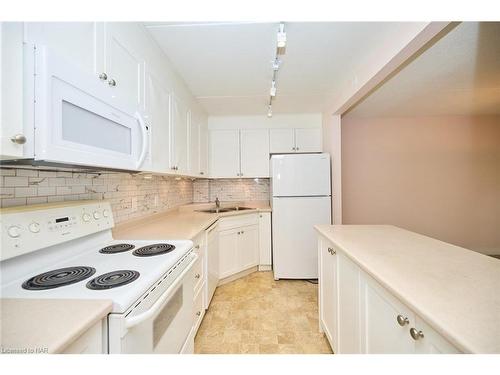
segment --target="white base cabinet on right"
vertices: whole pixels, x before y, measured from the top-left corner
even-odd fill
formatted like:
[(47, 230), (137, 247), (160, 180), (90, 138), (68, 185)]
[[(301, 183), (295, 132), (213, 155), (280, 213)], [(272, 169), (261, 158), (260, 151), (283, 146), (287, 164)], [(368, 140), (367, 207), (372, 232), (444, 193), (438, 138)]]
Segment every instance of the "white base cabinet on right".
[(383, 354), (411, 354), (415, 353), (424, 354), (441, 353), (446, 354), (459, 353), (458, 349), (449, 342), (401, 301), (365, 272), (342, 251), (325, 237), (320, 235), (318, 242), (319, 246), (319, 312), (320, 330), (325, 332), (334, 352), (342, 354), (350, 353)]

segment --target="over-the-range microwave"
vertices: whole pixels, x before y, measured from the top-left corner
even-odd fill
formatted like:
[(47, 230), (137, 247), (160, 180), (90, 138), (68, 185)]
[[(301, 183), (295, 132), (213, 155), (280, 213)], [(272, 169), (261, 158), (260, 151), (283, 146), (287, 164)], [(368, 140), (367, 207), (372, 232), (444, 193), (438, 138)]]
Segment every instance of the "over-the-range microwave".
[(132, 108), (119, 100), (110, 89), (92, 74), (81, 70), (45, 46), (26, 45), (24, 51), (24, 131), (27, 141), (25, 145), (23, 159), (2, 161), (2, 164), (17, 164), (50, 165), (69, 167), (87, 167), (101, 169), (136, 171), (147, 170), (150, 159), (150, 130), (139, 110), (139, 106)]

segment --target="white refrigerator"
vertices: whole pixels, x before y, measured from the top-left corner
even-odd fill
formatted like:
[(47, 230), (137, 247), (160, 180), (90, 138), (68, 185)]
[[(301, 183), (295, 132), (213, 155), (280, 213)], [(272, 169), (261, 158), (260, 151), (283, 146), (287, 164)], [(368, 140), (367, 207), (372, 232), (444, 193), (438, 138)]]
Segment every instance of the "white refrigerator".
[(317, 235), (313, 227), (318, 224), (331, 224), (331, 190), (330, 167), (330, 155), (326, 153), (319, 154), (297, 154), (275, 155), (271, 156), (271, 190), (273, 249), (273, 270), (275, 279), (318, 279), (318, 260)]

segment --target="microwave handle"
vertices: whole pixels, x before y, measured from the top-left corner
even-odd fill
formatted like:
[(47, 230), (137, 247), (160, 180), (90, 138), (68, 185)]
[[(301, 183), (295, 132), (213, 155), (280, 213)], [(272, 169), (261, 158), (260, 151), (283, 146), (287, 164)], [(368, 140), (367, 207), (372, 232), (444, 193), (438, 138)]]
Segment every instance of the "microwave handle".
[(143, 139), (141, 153), (138, 160), (136, 169), (139, 169), (143, 163), (145, 159), (147, 151), (148, 141), (148, 134), (145, 123), (144, 122), (139, 112), (135, 112), (135, 116), (139, 124), (141, 131), (142, 141)]
[(150, 318), (158, 312), (163, 306), (166, 300), (170, 297), (172, 293), (182, 281), (186, 274), (191, 270), (192, 266), (195, 262), (198, 257), (197, 255), (193, 253), (194, 256), (191, 261), (188, 265), (183, 271), (176, 279), (172, 285), (168, 287), (168, 288), (151, 307), (151, 308), (144, 312), (136, 316), (134, 316), (125, 320), (125, 328), (131, 328), (141, 323)]

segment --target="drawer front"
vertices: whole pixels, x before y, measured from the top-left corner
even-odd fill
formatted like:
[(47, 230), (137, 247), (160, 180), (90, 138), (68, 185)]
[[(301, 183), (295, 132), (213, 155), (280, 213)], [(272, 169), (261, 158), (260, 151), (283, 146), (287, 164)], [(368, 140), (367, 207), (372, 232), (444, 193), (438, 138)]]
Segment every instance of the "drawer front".
[(194, 250), (197, 254), (198, 256), (203, 247), (205, 240), (205, 234), (206, 233), (202, 232), (200, 233), (192, 239), (193, 243)]
[(203, 298), (204, 294), (202, 289), (200, 289), (200, 291), (196, 294), (194, 298), (193, 309), (193, 331), (195, 335), (199, 327), (204, 316), (205, 311), (204, 307)]
[(259, 220), (258, 213), (253, 211), (252, 213), (247, 214), (228, 217), (223, 217), (219, 219), (218, 228), (219, 231), (223, 230), (236, 228), (245, 226), (258, 224)]

